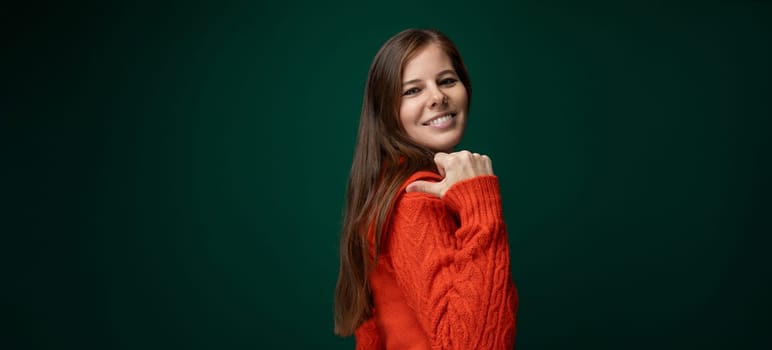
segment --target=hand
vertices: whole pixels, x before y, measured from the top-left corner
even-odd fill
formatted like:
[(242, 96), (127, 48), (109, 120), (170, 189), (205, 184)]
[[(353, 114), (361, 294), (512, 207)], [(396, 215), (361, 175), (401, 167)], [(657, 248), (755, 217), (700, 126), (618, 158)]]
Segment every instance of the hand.
[(434, 160), (440, 173), (443, 178), (441, 182), (415, 181), (408, 185), (406, 189), (407, 192), (423, 192), (442, 197), (452, 185), (463, 180), (483, 175), (493, 175), (492, 164), (490, 158), (486, 155), (482, 155), (464, 150), (459, 152), (449, 153), (439, 152), (435, 154)]

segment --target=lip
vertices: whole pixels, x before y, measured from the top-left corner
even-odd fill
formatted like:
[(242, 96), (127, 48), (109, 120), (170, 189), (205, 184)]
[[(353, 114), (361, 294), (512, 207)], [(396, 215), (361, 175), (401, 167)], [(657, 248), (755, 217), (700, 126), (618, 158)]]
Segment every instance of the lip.
[(434, 120), (449, 114), (451, 114), (451, 118), (455, 118), (458, 114), (457, 112), (451, 111), (447, 111), (436, 115), (422, 124), (422, 125), (426, 126), (430, 126), (430, 123)]

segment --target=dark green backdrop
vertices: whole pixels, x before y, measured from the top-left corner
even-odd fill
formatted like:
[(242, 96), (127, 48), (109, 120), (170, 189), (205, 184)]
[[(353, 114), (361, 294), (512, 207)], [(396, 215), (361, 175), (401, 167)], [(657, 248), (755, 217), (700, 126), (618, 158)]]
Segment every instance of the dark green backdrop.
[(474, 99), (464, 148), (491, 155), (501, 184), (512, 250), (513, 275), (521, 297), (517, 343), (519, 349), (605, 349), (640, 348), (765, 349), (770, 347), (770, 183), (772, 8), (769, 1), (728, 1), (719, 3), (514, 1), (507, 5), (472, 1), (314, 4), (288, 1), (273, 4), (178, 1), (172, 4), (36, 4), (2, 10), (3, 43), (0, 111), (1, 255), (2, 349), (252, 349), (256, 348), (353, 349), (354, 342), (332, 334), (332, 296), (337, 273), (337, 237), (364, 83), (371, 59), (385, 39), (406, 27), (434, 27), (445, 31), (460, 47), (474, 82)]

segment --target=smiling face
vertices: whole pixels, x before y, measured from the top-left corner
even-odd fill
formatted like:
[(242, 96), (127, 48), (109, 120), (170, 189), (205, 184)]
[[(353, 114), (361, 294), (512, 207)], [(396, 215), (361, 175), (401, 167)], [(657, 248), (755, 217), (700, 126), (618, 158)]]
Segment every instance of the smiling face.
[(406, 133), (412, 140), (418, 144), (436, 151), (451, 152), (460, 141), (463, 135), (466, 125), (468, 105), (468, 97), (466, 88), (459, 78), (450, 59), (440, 46), (433, 44), (429, 44), (418, 52), (404, 67), (402, 80), (403, 84), (399, 117)]

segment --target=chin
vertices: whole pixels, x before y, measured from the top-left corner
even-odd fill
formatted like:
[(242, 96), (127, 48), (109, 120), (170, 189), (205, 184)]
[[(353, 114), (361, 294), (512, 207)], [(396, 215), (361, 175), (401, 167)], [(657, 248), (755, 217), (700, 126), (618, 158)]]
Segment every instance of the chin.
[(419, 145), (427, 148), (435, 152), (440, 152), (451, 153), (460, 142), (463, 135), (463, 130), (456, 130), (440, 135), (422, 135), (425, 137), (412, 139)]
[(452, 153), (454, 149), (460, 142), (460, 140), (454, 142), (436, 143), (438, 144), (430, 145), (429, 148), (436, 152), (439, 152)]

